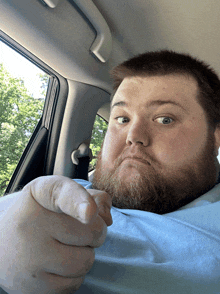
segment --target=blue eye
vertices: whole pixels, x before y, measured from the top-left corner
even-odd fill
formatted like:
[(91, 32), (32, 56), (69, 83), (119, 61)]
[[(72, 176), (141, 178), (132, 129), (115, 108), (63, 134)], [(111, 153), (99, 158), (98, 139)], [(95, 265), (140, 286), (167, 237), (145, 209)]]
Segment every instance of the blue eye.
[(174, 120), (172, 118), (168, 117), (160, 117), (156, 119), (155, 119), (158, 123), (163, 124), (169, 124), (173, 122)]
[(129, 120), (127, 117), (117, 117), (116, 119), (119, 124), (124, 124), (130, 121)]

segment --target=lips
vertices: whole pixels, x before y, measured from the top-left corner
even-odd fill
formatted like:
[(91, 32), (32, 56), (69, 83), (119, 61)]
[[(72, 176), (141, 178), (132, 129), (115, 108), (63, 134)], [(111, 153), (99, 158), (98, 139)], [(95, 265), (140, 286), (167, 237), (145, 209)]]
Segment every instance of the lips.
[(128, 160), (132, 160), (143, 163), (149, 165), (151, 165), (149, 161), (149, 160), (146, 159), (142, 157), (133, 155), (131, 156), (125, 156), (123, 159), (123, 161)]
[(154, 157), (149, 154), (149, 152), (148, 152), (142, 148), (142, 149), (138, 146), (130, 146), (126, 148), (122, 151), (122, 152), (118, 158), (115, 162), (115, 168), (119, 167), (123, 161), (127, 161), (127, 160), (134, 163), (136, 162), (136, 164), (141, 163), (152, 167), (156, 164)]

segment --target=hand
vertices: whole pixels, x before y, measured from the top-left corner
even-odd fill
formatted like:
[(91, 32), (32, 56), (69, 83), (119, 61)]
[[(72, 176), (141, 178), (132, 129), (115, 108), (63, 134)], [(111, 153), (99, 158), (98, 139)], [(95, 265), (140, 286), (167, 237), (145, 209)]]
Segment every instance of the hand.
[(55, 293), (72, 293), (78, 289), (83, 281), (86, 274), (92, 267), (94, 260), (94, 248), (102, 245), (105, 239), (108, 225), (111, 225), (112, 221), (110, 213), (111, 203), (110, 197), (107, 193), (95, 190), (87, 190), (72, 180), (61, 176), (49, 176), (38, 178), (31, 182), (21, 191), (15, 194), (13, 200), (5, 213), (1, 214), (0, 221), (0, 284), (4, 290), (10, 293), (20, 293), (24, 294)]

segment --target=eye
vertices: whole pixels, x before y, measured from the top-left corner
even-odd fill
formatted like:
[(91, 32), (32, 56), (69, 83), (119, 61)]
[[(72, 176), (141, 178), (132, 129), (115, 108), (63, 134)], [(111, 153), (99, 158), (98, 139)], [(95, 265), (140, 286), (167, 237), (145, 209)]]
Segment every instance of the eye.
[(116, 117), (117, 122), (120, 124), (124, 124), (130, 121), (129, 120), (127, 117), (120, 116), (122, 117)]
[(156, 119), (155, 119), (158, 123), (163, 124), (171, 124), (174, 120), (172, 118), (168, 117), (160, 117)]

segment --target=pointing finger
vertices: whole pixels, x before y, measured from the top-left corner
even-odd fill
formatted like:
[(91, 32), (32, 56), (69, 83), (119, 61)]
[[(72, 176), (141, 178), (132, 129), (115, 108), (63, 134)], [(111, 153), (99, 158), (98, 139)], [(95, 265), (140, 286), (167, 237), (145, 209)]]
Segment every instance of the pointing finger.
[(92, 189), (88, 189), (87, 192), (91, 195), (95, 202), (98, 207), (98, 213), (102, 218), (105, 222), (107, 226), (109, 226), (113, 223), (112, 218), (110, 211), (111, 210), (112, 202), (111, 198), (109, 194), (103, 191)]

